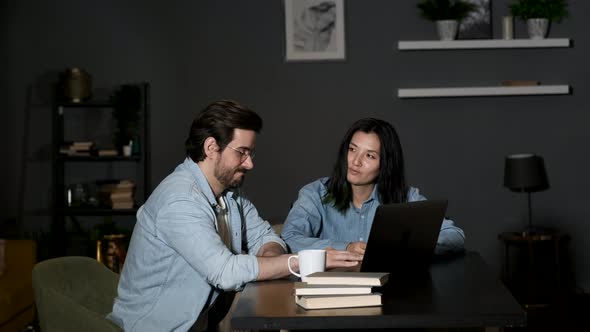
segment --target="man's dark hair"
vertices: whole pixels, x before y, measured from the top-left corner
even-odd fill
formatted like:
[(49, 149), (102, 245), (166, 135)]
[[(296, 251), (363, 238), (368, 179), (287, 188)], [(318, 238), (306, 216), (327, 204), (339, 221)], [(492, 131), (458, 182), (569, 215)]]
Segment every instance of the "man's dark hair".
[(407, 192), (402, 147), (398, 136), (393, 126), (389, 123), (380, 119), (370, 118), (364, 118), (357, 121), (349, 128), (342, 141), (339, 150), (336, 163), (332, 173), (327, 183), (327, 192), (323, 199), (324, 204), (333, 203), (338, 210), (343, 213), (347, 211), (352, 200), (352, 191), (350, 183), (347, 180), (348, 162), (347, 158), (348, 150), (352, 137), (356, 132), (361, 131), (367, 133), (375, 133), (378, 137), (380, 141), (380, 163), (379, 174), (376, 180), (377, 190), (381, 204), (406, 202), (407, 198)]
[(201, 111), (193, 121), (187, 138), (185, 144), (187, 156), (191, 158), (195, 163), (205, 159), (204, 146), (204, 141), (209, 137), (213, 137), (222, 151), (233, 139), (234, 129), (252, 130), (259, 134), (263, 125), (261, 117), (252, 110), (232, 100), (219, 100), (210, 104)]

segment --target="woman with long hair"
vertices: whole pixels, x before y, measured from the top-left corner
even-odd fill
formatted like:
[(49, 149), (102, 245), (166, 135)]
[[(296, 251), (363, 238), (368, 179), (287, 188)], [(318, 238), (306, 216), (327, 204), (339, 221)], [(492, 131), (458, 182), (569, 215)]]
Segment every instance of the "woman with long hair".
[[(393, 126), (385, 121), (373, 118), (365, 118), (357, 121), (349, 128), (342, 141), (334, 168), (330, 177), (321, 178), (301, 188), (297, 201), (293, 205), (286, 219), (281, 235), (293, 253), (304, 249), (320, 249), (329, 248), (363, 254), (377, 207), (382, 204), (410, 202), (424, 200), (418, 189), (407, 185), (405, 177), (403, 154), (399, 138)], [(448, 219), (443, 219), (435, 251), (439, 254), (464, 250), (464, 232)]]

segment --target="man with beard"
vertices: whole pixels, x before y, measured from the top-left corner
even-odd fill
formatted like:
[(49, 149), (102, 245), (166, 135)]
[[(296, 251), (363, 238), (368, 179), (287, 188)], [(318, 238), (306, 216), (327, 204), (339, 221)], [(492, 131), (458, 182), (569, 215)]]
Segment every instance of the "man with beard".
[[(239, 189), (247, 172), (252, 169), (256, 136), (262, 128), (262, 119), (253, 111), (233, 101), (221, 100), (208, 105), (193, 121), (186, 143), (187, 158), (167, 177), (158, 186), (139, 210), (118, 287), (118, 294), (108, 318), (126, 331), (175, 331), (200, 330), (206, 328), (207, 312), (224, 291), (240, 290), (246, 282), (286, 277), (289, 273), (285, 243), (274, 232), (269, 223), (261, 218), (253, 204), (242, 196)], [(325, 267), (348, 267), (357, 265), (361, 255), (344, 251), (338, 251), (330, 255)], [(295, 259), (291, 267), (298, 271), (298, 263)]]

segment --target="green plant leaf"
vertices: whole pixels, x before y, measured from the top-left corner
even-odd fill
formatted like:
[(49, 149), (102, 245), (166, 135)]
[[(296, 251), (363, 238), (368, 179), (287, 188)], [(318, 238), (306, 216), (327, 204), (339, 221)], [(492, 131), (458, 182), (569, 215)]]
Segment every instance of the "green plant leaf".
[(510, 10), (513, 16), (517, 17), (523, 20), (527, 20), (533, 18), (545, 18), (551, 21), (555, 21), (560, 22), (562, 18), (566, 17), (568, 14), (566, 0), (517, 0), (517, 1), (509, 5)]

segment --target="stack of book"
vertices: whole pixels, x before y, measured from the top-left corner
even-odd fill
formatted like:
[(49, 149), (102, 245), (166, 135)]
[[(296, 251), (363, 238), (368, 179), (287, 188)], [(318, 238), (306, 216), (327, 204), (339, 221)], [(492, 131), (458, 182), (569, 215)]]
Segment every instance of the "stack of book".
[(296, 304), (306, 309), (346, 308), (353, 307), (378, 306), (382, 304), (381, 298), (381, 294), (373, 291), (372, 287), (381, 287), (387, 282), (389, 274), (385, 273), (361, 272), (317, 272), (306, 276), (306, 282), (296, 282), (294, 285), (294, 291)]
[(94, 143), (91, 141), (75, 141), (73, 142), (64, 143), (60, 148), (60, 153), (70, 156), (90, 156), (93, 148)]
[(101, 184), (101, 195), (105, 203), (113, 209), (130, 209), (134, 207), (134, 195), (135, 183), (130, 180), (122, 180), (117, 182), (111, 183)]

